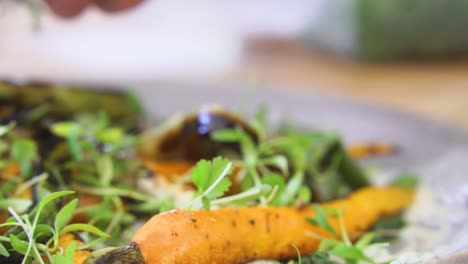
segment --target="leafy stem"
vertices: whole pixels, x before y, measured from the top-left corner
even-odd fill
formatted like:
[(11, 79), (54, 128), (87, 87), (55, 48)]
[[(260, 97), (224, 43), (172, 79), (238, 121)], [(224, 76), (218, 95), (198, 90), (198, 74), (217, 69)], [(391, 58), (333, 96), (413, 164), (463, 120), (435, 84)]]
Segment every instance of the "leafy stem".
[(29, 252), (32, 250), (34, 253), (36, 261), (37, 261), (42, 264), (46, 263), (42, 260), (41, 255), (35, 245), (34, 237), (33, 236), (35, 225), (31, 226), (30, 224), (25, 223), (21, 217), (10, 207), (8, 210), (10, 213), (15, 219), (19, 224), (24, 231), (28, 239), (28, 246), (25, 255), (26, 257), (23, 259), (22, 264), (27, 262), (27, 256), (29, 256)]

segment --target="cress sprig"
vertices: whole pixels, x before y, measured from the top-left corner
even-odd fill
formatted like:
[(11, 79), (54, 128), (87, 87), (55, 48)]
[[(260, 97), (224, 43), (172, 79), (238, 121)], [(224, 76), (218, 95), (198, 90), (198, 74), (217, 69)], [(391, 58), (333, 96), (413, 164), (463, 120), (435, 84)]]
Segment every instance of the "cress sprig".
[[(363, 234), (354, 244), (350, 239), (345, 226), (344, 212), (345, 208), (337, 209), (329, 207), (322, 207), (318, 205), (313, 206), (315, 217), (313, 218), (305, 218), (312, 225), (318, 226), (330, 233), (333, 238), (323, 237), (317, 234), (310, 234), (312, 237), (321, 239), (317, 252), (302, 259), (302, 262), (309, 263), (338, 263), (334, 260), (340, 259), (342, 263), (353, 264), (360, 262), (369, 263), (375, 263), (371, 257), (367, 255), (365, 251), (370, 248), (385, 247), (389, 245), (388, 243), (374, 242), (376, 235), (374, 232), (368, 232)], [(340, 231), (335, 230), (329, 222), (330, 216), (338, 219)]]
[(82, 232), (95, 235), (99, 239), (108, 238), (109, 235), (89, 224), (68, 224), (73, 215), (78, 203), (78, 199), (73, 199), (59, 210), (56, 214), (52, 223), (48, 224), (43, 214), (46, 207), (54, 206), (53, 203), (59, 201), (62, 197), (70, 195), (74, 193), (73, 191), (62, 191), (47, 194), (35, 208), (30, 213), (20, 214), (11, 207), (7, 208), (11, 216), (5, 223), (0, 224), (0, 227), (8, 227), (11, 229), (4, 235), (0, 236), (0, 254), (4, 257), (10, 257), (11, 254), (19, 254), (23, 256), (22, 263), (29, 263), (33, 260), (37, 263), (41, 264), (48, 263), (67, 263), (57, 261), (62, 260), (66, 260), (69, 264), (73, 257), (73, 252), (77, 249), (83, 249), (93, 245), (93, 241), (81, 246), (73, 245), (70, 248), (64, 249), (59, 248), (59, 237), (65, 233)]

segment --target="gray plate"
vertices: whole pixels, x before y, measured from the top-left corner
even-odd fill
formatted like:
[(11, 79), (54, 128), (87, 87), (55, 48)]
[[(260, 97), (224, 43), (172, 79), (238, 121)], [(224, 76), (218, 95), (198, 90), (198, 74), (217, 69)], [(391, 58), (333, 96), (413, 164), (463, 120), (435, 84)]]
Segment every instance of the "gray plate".
[[(293, 120), (304, 126), (318, 128), (341, 133), (347, 142), (357, 142), (381, 141), (395, 143), (401, 147), (401, 152), (395, 156), (372, 161), (382, 166), (387, 175), (407, 171), (416, 172), (433, 191), (431, 204), (422, 209), (425, 214), (423, 218), (413, 217), (410, 221), (419, 226), (418, 232), (426, 233), (430, 238), (414, 236), (413, 241), (404, 241), (399, 250), (408, 250), (433, 253), (440, 257), (444, 257), (459, 253), (468, 249), (468, 202), (468, 180), (466, 176), (468, 169), (468, 138), (466, 134), (458, 130), (439, 123), (392, 110), (337, 97), (316, 93), (311, 93), (277, 89), (244, 89), (241, 85), (218, 88), (170, 86), (161, 87), (156, 88), (141, 87), (136, 89), (150, 113), (159, 116), (167, 116), (175, 113), (193, 110), (201, 104), (216, 103), (223, 105), (233, 110), (240, 110), (250, 113), (263, 104), (268, 106), (270, 116), (273, 122), (286, 118)], [(443, 263), (468, 263), (467, 258), (454, 262)]]

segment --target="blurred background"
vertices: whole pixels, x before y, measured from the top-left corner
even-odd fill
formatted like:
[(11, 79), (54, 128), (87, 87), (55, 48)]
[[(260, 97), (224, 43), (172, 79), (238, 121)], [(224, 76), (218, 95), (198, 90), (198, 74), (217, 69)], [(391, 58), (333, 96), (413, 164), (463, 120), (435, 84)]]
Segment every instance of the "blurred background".
[(4, 78), (23, 78), (74, 83), (109, 84), (126, 87), (151, 84), (165, 83), (178, 84), (205, 84), (223, 89), (223, 83), (240, 83), (247, 86), (266, 86), (292, 90), (321, 91), (360, 99), (372, 103), (403, 110), (468, 129), (468, 61), (464, 59), (468, 52), (468, 2), (464, 0), (289, 0), (228, 1), (132, 0), (0, 0), (0, 76)]

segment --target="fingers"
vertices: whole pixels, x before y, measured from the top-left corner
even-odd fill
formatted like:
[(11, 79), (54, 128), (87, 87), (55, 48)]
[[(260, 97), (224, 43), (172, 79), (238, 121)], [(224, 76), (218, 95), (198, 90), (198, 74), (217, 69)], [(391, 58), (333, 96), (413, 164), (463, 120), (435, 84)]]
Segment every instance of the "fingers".
[(107, 12), (116, 12), (125, 10), (134, 7), (144, 1), (142, 0), (94, 0), (94, 3), (101, 9)]
[(122, 11), (132, 8), (144, 1), (142, 0), (45, 0), (47, 5), (53, 13), (60, 17), (65, 18), (73, 18), (81, 14), (85, 10), (88, 5), (94, 4), (102, 10), (110, 13)]
[(72, 18), (77, 16), (93, 1), (91, 0), (45, 0), (45, 1), (52, 12), (58, 16), (65, 18)]

